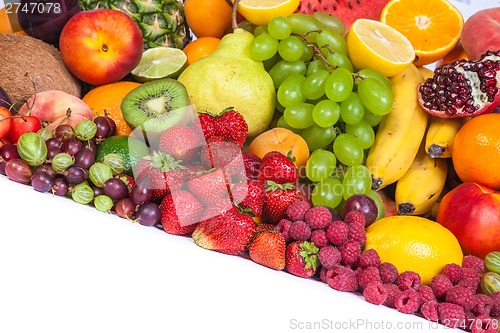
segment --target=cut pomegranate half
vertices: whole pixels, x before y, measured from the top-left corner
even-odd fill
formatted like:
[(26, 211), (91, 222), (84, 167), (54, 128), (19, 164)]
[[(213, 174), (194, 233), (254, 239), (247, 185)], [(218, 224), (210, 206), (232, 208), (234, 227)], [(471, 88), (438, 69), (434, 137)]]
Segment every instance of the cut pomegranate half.
[(480, 114), (493, 112), (500, 104), (500, 50), (496, 51), (488, 51), (477, 61), (461, 59), (448, 64), (444, 64), (435, 69), (434, 76), (418, 86), (418, 100), (421, 107), (428, 113), (435, 116), (443, 118), (450, 118), (476, 116)]

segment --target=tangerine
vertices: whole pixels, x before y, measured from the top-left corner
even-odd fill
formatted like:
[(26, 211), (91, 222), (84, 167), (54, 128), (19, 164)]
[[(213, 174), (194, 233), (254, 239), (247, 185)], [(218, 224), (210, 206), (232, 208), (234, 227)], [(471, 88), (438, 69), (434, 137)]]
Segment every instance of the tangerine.
[(220, 42), (219, 38), (208, 36), (200, 37), (186, 45), (183, 50), (187, 57), (187, 62), (189, 66), (191, 64), (197, 60), (207, 56), (213, 52), (217, 47)]
[[(8, 12), (6, 7), (2, 7), (4, 8), (0, 8), (0, 33), (5, 33), (9, 34), (13, 33), (23, 35), (27, 35), (27, 34), (21, 27), (19, 23), (17, 18), (17, 14), (12, 13)], [(12, 11), (14, 11), (13, 8)]]
[(475, 182), (495, 189), (500, 190), (500, 158), (500, 126), (500, 114), (496, 113), (478, 115), (467, 122), (461, 127), (455, 138), (452, 151), (452, 160), (455, 171), (462, 182)]
[(94, 117), (106, 115), (112, 119), (113, 119), (116, 124), (116, 135), (130, 135), (132, 130), (123, 117), (120, 106), (123, 99), (127, 94), (135, 88), (141, 85), (140, 83), (128, 81), (120, 81), (96, 87), (89, 91), (82, 99), (92, 110), (94, 114)]
[(184, 0), (184, 11), (187, 23), (194, 35), (198, 38), (208, 36), (220, 38), (225, 34), (227, 29), (231, 27), (232, 13), (232, 8), (226, 0)]

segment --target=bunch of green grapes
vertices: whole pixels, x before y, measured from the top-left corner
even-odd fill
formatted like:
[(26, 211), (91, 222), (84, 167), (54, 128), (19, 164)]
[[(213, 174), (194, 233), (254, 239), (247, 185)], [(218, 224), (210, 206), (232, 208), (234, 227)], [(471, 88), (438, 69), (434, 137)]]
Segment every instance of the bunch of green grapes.
[(293, 14), (287, 17), (279, 16), (272, 19), (267, 26), (257, 26), (252, 31), (255, 36), (249, 50), (252, 58), (263, 62), (273, 81), (277, 92), (277, 110), (281, 113), (276, 126), (287, 128), (302, 136), (307, 143), (311, 153), (306, 169), (306, 176), (316, 184), (312, 194), (313, 204), (335, 207), (353, 194), (361, 193), (368, 194), (371, 189), (371, 174), (363, 164), (368, 150), (373, 144), (375, 137), (375, 128), (392, 107), (392, 86), (390, 80), (378, 71), (371, 69), (355, 70), (350, 60), (346, 41), (344, 37), (345, 29), (342, 21), (333, 15), (321, 12), (310, 15), (302, 14)]

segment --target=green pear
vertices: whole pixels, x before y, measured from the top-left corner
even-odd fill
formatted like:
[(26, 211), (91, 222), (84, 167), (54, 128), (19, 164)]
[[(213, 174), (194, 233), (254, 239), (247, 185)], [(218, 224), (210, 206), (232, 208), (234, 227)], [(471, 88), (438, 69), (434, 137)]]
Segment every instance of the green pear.
[(254, 137), (268, 129), (274, 113), (276, 100), (276, 92), (272, 79), (265, 70), (262, 62), (251, 59), (249, 47), (254, 37), (250, 32), (239, 28), (223, 37), (217, 48), (209, 55), (196, 61), (187, 67), (177, 79), (186, 87), (191, 103), (199, 113), (206, 112), (218, 114), (228, 107), (232, 107), (244, 116), (249, 128), (248, 137)]

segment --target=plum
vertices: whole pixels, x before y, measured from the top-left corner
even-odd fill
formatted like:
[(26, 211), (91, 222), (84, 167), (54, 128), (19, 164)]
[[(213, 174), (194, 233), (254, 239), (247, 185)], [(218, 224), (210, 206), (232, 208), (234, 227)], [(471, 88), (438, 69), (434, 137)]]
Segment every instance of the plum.
[(21, 27), (31, 36), (42, 40), (57, 47), (59, 43), (59, 37), (63, 27), (70, 18), (75, 14), (81, 11), (78, 0), (20, 0), (20, 8), (26, 8), (26, 10), (18, 10), (18, 20)]

